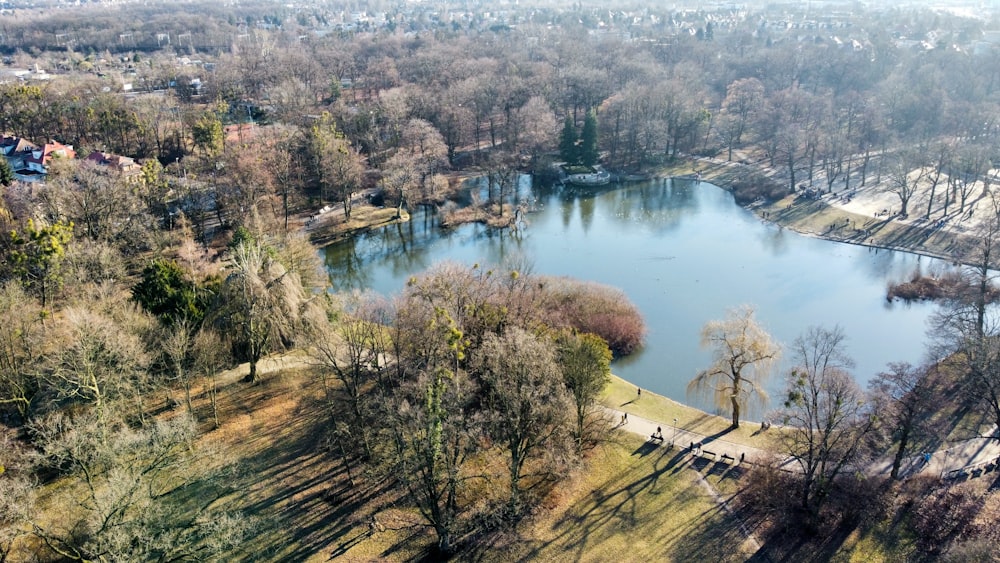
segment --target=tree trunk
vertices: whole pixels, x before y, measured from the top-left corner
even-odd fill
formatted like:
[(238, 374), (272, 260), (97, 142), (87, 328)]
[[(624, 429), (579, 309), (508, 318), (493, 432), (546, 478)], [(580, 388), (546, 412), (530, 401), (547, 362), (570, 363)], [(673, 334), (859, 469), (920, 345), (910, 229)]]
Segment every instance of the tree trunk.
[(738, 400), (742, 382), (741, 373), (742, 370), (737, 368), (731, 364), (733, 379), (732, 393), (730, 398), (732, 409), (732, 428), (739, 428), (740, 414), (740, 405)]
[(890, 476), (893, 480), (898, 479), (899, 470), (905, 453), (905, 449), (908, 444), (909, 438), (909, 430), (908, 426), (904, 426), (903, 433), (900, 439), (900, 442), (893, 460)]
[(740, 407), (737, 396), (735, 393), (730, 397), (732, 408), (732, 428), (739, 428), (740, 411)]
[(453, 541), (451, 532), (444, 526), (437, 526), (435, 527), (438, 537), (437, 546), (439, 553), (446, 556), (450, 556), (454, 551)]
[(213, 370), (211, 377), (211, 382), (209, 392), (214, 424), (215, 428), (219, 428), (220, 424), (219, 420), (217, 396), (218, 394), (216, 375)]
[(925, 219), (929, 219), (932, 209), (932, 205), (935, 193), (937, 182), (932, 182), (932, 183), (928, 200), (928, 203), (925, 215)]
[(255, 358), (251, 358), (249, 364), (249, 373), (244, 377), (244, 382), (248, 383), (253, 384), (257, 383), (257, 361)]

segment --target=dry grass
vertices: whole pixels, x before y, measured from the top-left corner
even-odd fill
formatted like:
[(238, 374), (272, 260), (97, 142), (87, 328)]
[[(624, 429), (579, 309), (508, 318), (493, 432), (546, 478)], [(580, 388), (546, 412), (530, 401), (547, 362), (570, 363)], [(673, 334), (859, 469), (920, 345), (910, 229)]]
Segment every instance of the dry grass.
[(493, 228), (507, 228), (513, 224), (516, 216), (514, 207), (509, 204), (503, 204), (502, 209), (496, 203), (487, 205), (472, 205), (448, 210), (443, 216), (441, 224), (444, 227), (455, 227), (469, 223), (481, 223)]
[[(204, 388), (195, 389), (194, 403), (203, 431), (194, 447), (201, 453), (199, 472), (226, 471), (228, 493), (212, 504), (254, 518), (254, 533), (231, 558), (250, 561), (396, 561), (424, 559), (434, 544), (434, 536), (398, 491), (354, 468), (355, 484), (351, 485), (342, 462), (325, 448), (323, 438), (329, 421), (317, 372), (294, 354), (260, 363), (261, 384), (248, 385), (240, 381), (246, 366), (224, 373), (219, 379), (220, 429), (212, 428), (209, 400)], [(636, 437), (615, 432), (610, 440), (591, 452), (582, 468), (547, 492), (541, 507), (515, 531), (474, 538), (472, 548), (460, 557), (485, 561), (534, 560), (619, 561), (624, 552), (633, 560), (744, 560), (752, 551), (733, 520), (699, 481), (698, 471), (728, 488), (735, 473), (717, 472), (718, 465), (698, 461), (693, 467), (688, 457), (674, 449), (652, 447)], [(708, 431), (725, 422), (646, 392), (638, 406), (651, 416), (677, 417), (692, 428)], [(196, 481), (169, 496), (173, 514), (185, 515), (219, 494), (219, 482)], [(66, 487), (58, 481), (46, 489), (43, 501), (50, 522), (72, 506)], [(635, 393), (632, 386), (617, 378), (607, 397)], [(385, 530), (370, 534), (367, 523), (374, 513)]]
[(352, 210), (350, 221), (345, 221), (342, 213), (332, 213), (332, 219), (328, 219), (315, 229), (310, 235), (310, 241), (319, 246), (324, 246), (369, 230), (394, 223), (398, 221), (403, 222), (409, 220), (409, 216), (404, 210), (401, 218), (397, 219), (397, 210), (393, 207), (377, 207), (369, 205), (355, 205)]
[[(219, 501), (231, 510), (238, 510), (255, 518), (258, 524), (254, 537), (243, 546), (245, 560), (268, 561), (327, 561), (333, 556), (345, 561), (375, 561), (387, 558), (408, 560), (419, 556), (433, 540), (415, 513), (397, 509), (383, 510), (399, 501), (399, 492), (386, 489), (385, 483), (366, 480), (353, 460), (355, 484), (351, 482), (341, 461), (325, 448), (324, 438), (329, 419), (322, 400), (323, 395), (316, 370), (293, 360), (263, 379), (260, 385), (248, 386), (238, 380), (243, 370), (236, 370), (229, 385), (220, 390), (220, 428), (203, 435), (199, 445), (217, 450), (222, 463), (238, 465), (236, 492)], [(375, 512), (387, 530), (372, 536), (368, 532), (368, 518)]]

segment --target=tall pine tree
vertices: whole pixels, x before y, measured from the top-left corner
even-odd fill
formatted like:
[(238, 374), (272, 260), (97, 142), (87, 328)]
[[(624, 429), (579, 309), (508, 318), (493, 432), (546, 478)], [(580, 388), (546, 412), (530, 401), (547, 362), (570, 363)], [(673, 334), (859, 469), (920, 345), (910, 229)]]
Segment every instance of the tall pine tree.
[(13, 171), (9, 163), (6, 158), (0, 157), (0, 185), (7, 186), (11, 185), (15, 179)]
[(599, 158), (598, 143), (598, 128), (596, 110), (592, 109), (587, 112), (583, 127), (579, 152), (579, 158), (581, 163), (587, 166), (592, 166), (598, 163)]
[(572, 117), (566, 116), (564, 123), (563, 129), (560, 136), (560, 154), (562, 159), (569, 164), (577, 164), (579, 161), (579, 155), (577, 143), (577, 135), (575, 126)]

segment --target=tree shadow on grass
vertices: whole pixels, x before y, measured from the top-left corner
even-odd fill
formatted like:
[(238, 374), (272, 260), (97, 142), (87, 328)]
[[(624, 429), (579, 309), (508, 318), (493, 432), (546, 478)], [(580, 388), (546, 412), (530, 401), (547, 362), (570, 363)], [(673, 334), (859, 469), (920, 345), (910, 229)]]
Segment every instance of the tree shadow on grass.
[[(641, 474), (630, 471), (611, 479), (581, 500), (552, 526), (560, 532), (550, 542), (561, 546), (568, 557), (578, 559), (586, 555), (590, 547), (611, 535), (633, 531), (640, 526), (642, 516), (638, 513), (650, 499), (640, 499), (641, 495), (670, 495), (669, 485), (663, 483), (662, 479), (677, 471), (686, 461), (686, 455), (680, 451), (672, 453), (670, 448), (648, 448), (643, 444), (636, 452), (642, 451), (641, 457), (650, 457), (653, 468), (650, 472)], [(530, 561), (538, 557), (544, 545), (537, 545), (525, 553), (519, 560)], [(658, 452), (658, 456), (651, 455)]]
[[(224, 430), (225, 434), (240, 433), (239, 439), (221, 437), (227, 442), (235, 442), (221, 455), (234, 456), (233, 465), (238, 468), (228, 483), (231, 494), (224, 499), (227, 509), (241, 512), (256, 522), (254, 534), (241, 547), (240, 559), (249, 561), (266, 560), (301, 561), (332, 548), (350, 549), (365, 540), (357, 534), (364, 532), (369, 510), (387, 490), (386, 482), (373, 483), (362, 481), (353, 486), (343, 462), (323, 447), (329, 421), (326, 405), (307, 389), (266, 380), (261, 386), (239, 388), (225, 401), (233, 403), (232, 410), (223, 420), (233, 420), (234, 427)], [(256, 406), (247, 416), (240, 418), (240, 403), (251, 403)], [(349, 459), (352, 465), (358, 468), (358, 460)]]
[[(634, 456), (644, 457), (656, 451), (661, 448), (661, 444), (657, 441), (651, 440), (647, 440), (634, 451), (631, 455)], [(666, 447), (668, 451), (670, 448), (669, 443)]]
[(253, 543), (261, 543), (262, 551), (274, 554), (261, 557), (295, 561), (304, 560), (330, 546), (353, 546), (362, 541), (356, 535), (364, 520), (368, 504), (381, 493), (380, 486), (363, 483), (351, 487), (343, 465), (319, 449), (314, 436), (304, 430), (301, 435), (280, 441), (280, 447), (266, 450), (245, 462), (249, 475), (242, 508), (245, 513), (255, 516), (263, 523)]
[(718, 506), (705, 513), (703, 517), (679, 531), (672, 559), (679, 561), (744, 561), (746, 556), (740, 547), (746, 540), (737, 517)]
[(840, 550), (855, 530), (853, 526), (840, 526), (823, 536), (818, 536), (792, 530), (782, 534), (774, 534), (767, 539), (757, 552), (746, 561), (752, 562), (792, 561), (801, 562), (814, 562), (818, 563), (834, 560), (838, 555)]

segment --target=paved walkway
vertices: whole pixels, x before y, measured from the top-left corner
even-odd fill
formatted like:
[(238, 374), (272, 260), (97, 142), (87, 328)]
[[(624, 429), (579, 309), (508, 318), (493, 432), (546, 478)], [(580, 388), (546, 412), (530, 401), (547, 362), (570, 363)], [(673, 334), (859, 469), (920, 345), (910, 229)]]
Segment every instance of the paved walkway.
[[(650, 420), (633, 414), (628, 414), (627, 422), (622, 423), (622, 416), (626, 412), (617, 409), (605, 408), (616, 423), (615, 427), (648, 438), (656, 434), (658, 428), (665, 444), (673, 443), (680, 448), (689, 448), (693, 445), (701, 445), (701, 449), (695, 449), (696, 453), (700, 453), (702, 457), (710, 457), (714, 456), (716, 460), (721, 460), (724, 456), (738, 464), (741, 460), (746, 462), (758, 463), (774, 457), (774, 453), (767, 450), (751, 446), (733, 443), (720, 438), (713, 438), (709, 436), (680, 428), (675, 428), (671, 423)], [(781, 466), (795, 462), (791, 459), (788, 459)]]
[[(621, 423), (624, 411), (605, 407), (615, 423), (615, 427), (649, 439), (659, 428), (665, 444), (673, 443), (682, 448), (690, 448), (692, 444), (702, 444), (701, 449), (694, 451), (704, 457), (714, 457), (718, 461), (725, 456), (733, 463), (745, 462), (758, 463), (774, 457), (775, 453), (765, 449), (735, 443), (675, 427), (669, 422), (651, 420), (629, 413), (626, 423)], [(947, 443), (946, 447), (931, 453), (929, 461), (925, 463), (923, 453), (910, 456), (903, 462), (900, 473), (904, 478), (922, 474), (951, 478), (964, 478), (960, 470), (970, 473), (1000, 459), (1000, 442), (991, 438), (981, 437), (960, 441)], [(877, 475), (889, 475), (893, 456), (889, 455), (873, 463), (870, 467), (871, 473)], [(794, 458), (788, 457), (779, 466), (797, 472), (799, 468)]]

